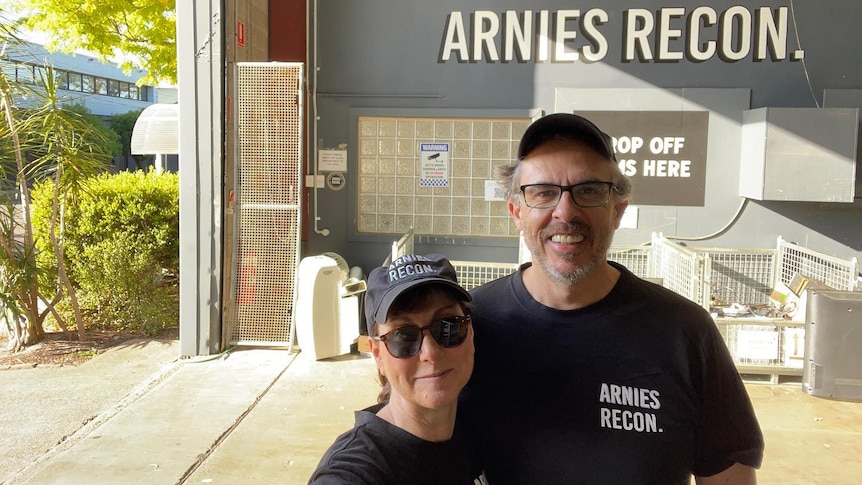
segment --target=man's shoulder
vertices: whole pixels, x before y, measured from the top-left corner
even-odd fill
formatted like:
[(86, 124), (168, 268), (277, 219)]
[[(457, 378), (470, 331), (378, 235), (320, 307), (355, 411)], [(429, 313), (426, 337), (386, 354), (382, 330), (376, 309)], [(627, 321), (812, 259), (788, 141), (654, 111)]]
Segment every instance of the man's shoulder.
[(620, 272), (620, 277), (616, 286), (616, 289), (627, 292), (636, 292), (646, 294), (650, 294), (660, 298), (665, 298), (674, 299), (679, 295), (672, 291), (666, 288), (660, 283), (654, 280), (650, 280), (635, 274), (622, 264), (612, 261), (608, 261), (608, 264)]
[(613, 265), (621, 269), (621, 280), (618, 289), (623, 297), (632, 301), (638, 301), (658, 309), (672, 309), (676, 311), (683, 310), (687, 312), (701, 313), (708, 316), (708, 312), (697, 303), (674, 291), (665, 287), (661, 284), (639, 277), (624, 267), (618, 264)]
[(480, 302), (489, 298), (498, 298), (502, 293), (511, 291), (512, 280), (518, 272), (516, 272), (493, 280), (473, 288), (469, 291), (474, 302)]

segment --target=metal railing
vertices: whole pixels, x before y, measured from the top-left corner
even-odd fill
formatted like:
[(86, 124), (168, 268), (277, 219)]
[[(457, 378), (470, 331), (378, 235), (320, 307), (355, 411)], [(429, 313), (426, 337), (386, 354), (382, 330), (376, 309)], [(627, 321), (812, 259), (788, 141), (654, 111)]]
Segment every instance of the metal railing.
[(387, 266), (402, 256), (414, 253), (414, 229), (412, 228), (396, 241), (392, 243), (390, 254), (382, 266)]
[(501, 277), (514, 273), (518, 269), (519, 265), (515, 263), (478, 262), (462, 261), (451, 261), (452, 264), (456, 271), (460, 285), (468, 290), (477, 287)]
[(855, 257), (849, 260), (845, 260), (815, 251), (784, 240), (779, 236), (778, 241), (778, 262), (774, 281), (789, 285), (796, 274), (818, 281), (838, 290), (847, 291), (860, 291), (857, 279), (859, 272), (859, 264)]
[(709, 311), (710, 297), (710, 287), (706, 278), (705, 269), (710, 263), (708, 254), (701, 254), (671, 241), (660, 234), (652, 234), (652, 259), (650, 263), (650, 278), (661, 278), (663, 286), (699, 304)]
[[(641, 278), (660, 279), (663, 286), (693, 301), (709, 311), (717, 307), (737, 303), (743, 305), (769, 305), (772, 291), (780, 281), (788, 285), (797, 273), (840, 290), (862, 291), (856, 280), (859, 270), (857, 259), (845, 260), (827, 255), (778, 239), (778, 249), (739, 249), (686, 247), (660, 234), (652, 234), (651, 245), (633, 246), (614, 246), (609, 249), (607, 259), (621, 264)], [(801, 376), (805, 341), (804, 321), (791, 321), (780, 318), (715, 316), (716, 324), (740, 373), (769, 375), (776, 382), (780, 376)], [(518, 270), (519, 263), (452, 261), (462, 285), (469, 290)], [(392, 245), (392, 259), (413, 251), (413, 232), (409, 231)], [(519, 259), (530, 260), (520, 255)]]
[(624, 266), (636, 275), (642, 278), (650, 278), (649, 268), (652, 252), (651, 246), (613, 246), (608, 250), (607, 259), (618, 263)]

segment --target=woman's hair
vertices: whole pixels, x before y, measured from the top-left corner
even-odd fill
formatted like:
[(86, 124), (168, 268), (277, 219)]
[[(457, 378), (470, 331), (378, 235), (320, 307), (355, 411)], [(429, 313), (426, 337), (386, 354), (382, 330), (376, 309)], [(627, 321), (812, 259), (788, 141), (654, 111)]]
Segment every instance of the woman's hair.
[[(426, 306), (438, 296), (442, 296), (460, 304), (465, 315), (472, 314), (472, 306), (470, 302), (464, 301), (457, 291), (447, 286), (438, 284), (422, 285), (408, 290), (401, 294), (391, 306), (387, 319), (404, 314), (419, 311)], [(381, 389), (376, 402), (381, 403), (389, 401), (391, 390), (391, 386), (388, 380), (378, 369), (378, 379), (381, 385)], [(379, 325), (375, 325), (374, 330), (375, 334), (379, 333)]]

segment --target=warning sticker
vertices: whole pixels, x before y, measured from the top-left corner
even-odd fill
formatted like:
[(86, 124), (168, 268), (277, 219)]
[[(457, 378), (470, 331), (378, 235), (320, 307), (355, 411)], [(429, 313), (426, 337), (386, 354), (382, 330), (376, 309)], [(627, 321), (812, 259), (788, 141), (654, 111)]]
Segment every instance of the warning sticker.
[(422, 143), (419, 145), (420, 161), (420, 187), (449, 187), (449, 163), (450, 143)]

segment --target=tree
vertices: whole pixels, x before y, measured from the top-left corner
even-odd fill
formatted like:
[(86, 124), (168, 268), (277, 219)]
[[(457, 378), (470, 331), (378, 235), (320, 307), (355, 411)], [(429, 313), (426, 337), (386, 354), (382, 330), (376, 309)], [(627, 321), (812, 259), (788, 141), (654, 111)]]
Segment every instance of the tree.
[[(63, 216), (67, 206), (73, 202), (86, 178), (107, 168), (110, 155), (103, 152), (105, 141), (102, 134), (79, 113), (63, 107), (57, 95), (56, 77), (53, 68), (48, 66), (35, 86), (10, 83), (4, 71), (0, 70), (0, 166), (4, 210), (0, 210), (0, 302), (3, 306), (1, 315), (12, 350), (18, 350), (39, 341), (44, 334), (43, 321), (50, 311), (65, 330), (66, 326), (54, 307), (65, 295), (73, 307), (79, 339), (83, 340), (86, 332), (74, 288), (67, 274), (62, 244)], [(47, 273), (39, 266), (33, 228), (29, 191), (32, 184), (49, 178), (54, 184), (49, 238), (57, 263), (53, 296), (48, 300), (40, 290), (39, 279)], [(40, 101), (37, 107), (24, 110), (15, 108), (16, 90), (26, 90), (29, 97)]]
[(175, 0), (79, 0), (73, 3), (66, 0), (10, 0), (21, 15), (23, 24), (34, 30), (48, 33), (52, 36), (45, 48), (71, 52), (82, 49), (95, 53), (102, 62), (111, 59), (122, 59), (118, 64), (128, 73), (135, 67), (141, 67), (149, 73), (141, 82), (157, 84), (160, 80), (176, 84), (177, 70)]
[(98, 133), (98, 137), (101, 141), (101, 152), (111, 157), (117, 156), (123, 153), (124, 144), (119, 133), (111, 127), (110, 127), (99, 117), (94, 115), (85, 105), (78, 103), (63, 105), (66, 110), (77, 114)]
[(135, 161), (138, 167), (142, 166), (144, 161), (148, 160), (152, 161), (153, 155), (134, 155), (131, 151), (131, 140), (135, 124), (143, 110), (136, 110), (123, 113), (112, 115), (110, 121), (110, 129), (117, 134), (122, 145), (121, 154), (123, 158), (132, 157)]

